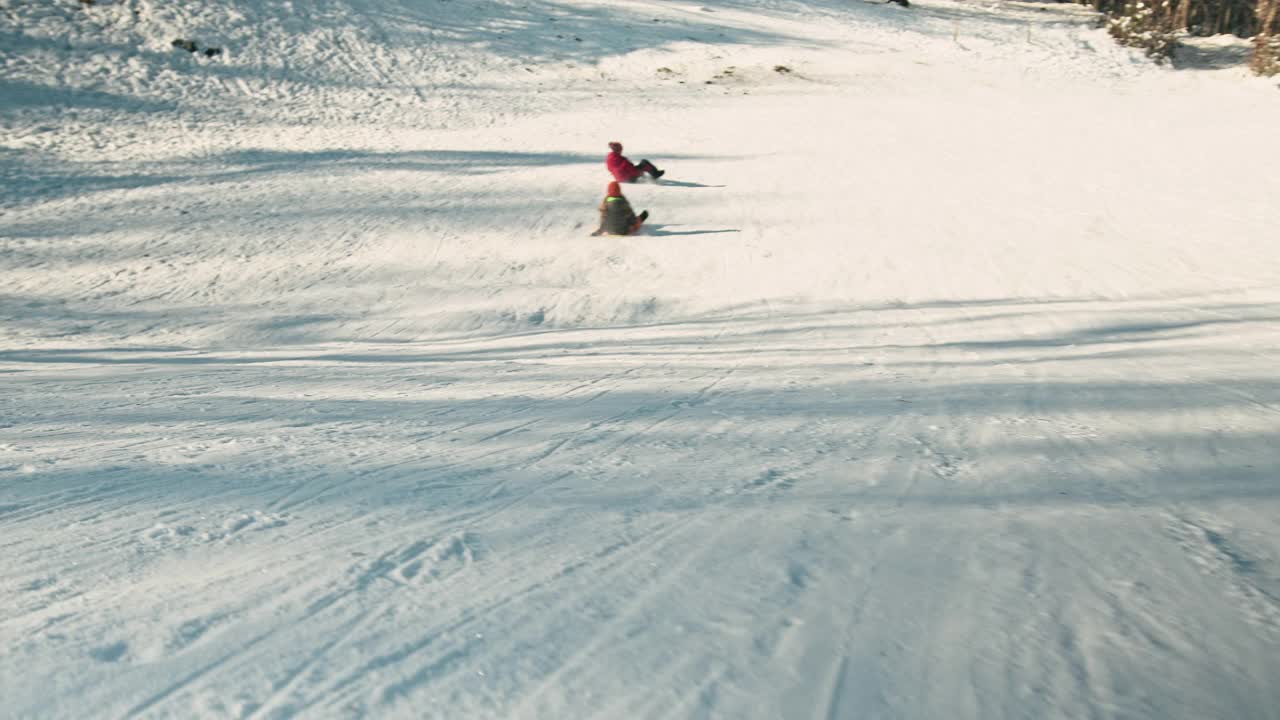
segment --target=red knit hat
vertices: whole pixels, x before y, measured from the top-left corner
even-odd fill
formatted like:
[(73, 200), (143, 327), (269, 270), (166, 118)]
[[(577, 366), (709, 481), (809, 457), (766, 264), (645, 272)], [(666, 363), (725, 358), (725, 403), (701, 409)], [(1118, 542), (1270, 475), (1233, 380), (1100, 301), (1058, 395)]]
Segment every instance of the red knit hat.
[(623, 148), (622, 144), (617, 141), (612, 141), (607, 144), (611, 150), (615, 152), (621, 152)]
[(619, 183), (616, 180), (609, 183), (607, 190), (607, 197), (622, 197)]

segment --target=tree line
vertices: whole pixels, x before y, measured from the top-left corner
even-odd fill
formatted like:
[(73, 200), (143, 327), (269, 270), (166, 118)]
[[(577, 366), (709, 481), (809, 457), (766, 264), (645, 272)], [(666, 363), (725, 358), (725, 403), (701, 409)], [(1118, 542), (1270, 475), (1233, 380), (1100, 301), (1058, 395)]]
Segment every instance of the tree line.
[(1255, 38), (1251, 66), (1255, 72), (1265, 75), (1280, 74), (1280, 0), (1079, 0), (1106, 15), (1108, 31), (1123, 43), (1143, 48), (1154, 57), (1161, 59), (1168, 58), (1173, 51), (1176, 36), (1180, 33), (1199, 35), (1232, 34), (1243, 38)]

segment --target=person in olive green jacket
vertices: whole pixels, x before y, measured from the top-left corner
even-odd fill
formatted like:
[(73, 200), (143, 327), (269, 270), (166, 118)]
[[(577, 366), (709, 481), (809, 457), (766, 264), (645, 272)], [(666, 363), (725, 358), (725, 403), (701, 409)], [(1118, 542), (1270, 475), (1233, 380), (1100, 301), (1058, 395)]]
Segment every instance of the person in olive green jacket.
[(648, 216), (648, 210), (644, 211), (637, 215), (621, 192), (619, 183), (615, 181), (609, 183), (606, 196), (599, 206), (600, 218), (600, 227), (591, 235), (596, 236), (607, 234), (612, 235), (630, 235), (636, 233)]

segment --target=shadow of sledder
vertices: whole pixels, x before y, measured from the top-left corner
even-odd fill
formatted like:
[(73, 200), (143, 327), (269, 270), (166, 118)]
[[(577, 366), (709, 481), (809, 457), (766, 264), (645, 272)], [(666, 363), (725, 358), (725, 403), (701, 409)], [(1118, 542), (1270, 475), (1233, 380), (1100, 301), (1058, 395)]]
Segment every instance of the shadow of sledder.
[(644, 225), (636, 234), (640, 235), (661, 236), (680, 236), (710, 234), (733, 233), (741, 232), (739, 229), (692, 230), (682, 231), (674, 231), (666, 230), (667, 227), (681, 227), (678, 225)]
[(703, 188), (722, 188), (727, 185), (710, 185), (693, 182), (680, 181), (662, 178), (660, 179), (648, 181), (651, 184), (670, 187)]

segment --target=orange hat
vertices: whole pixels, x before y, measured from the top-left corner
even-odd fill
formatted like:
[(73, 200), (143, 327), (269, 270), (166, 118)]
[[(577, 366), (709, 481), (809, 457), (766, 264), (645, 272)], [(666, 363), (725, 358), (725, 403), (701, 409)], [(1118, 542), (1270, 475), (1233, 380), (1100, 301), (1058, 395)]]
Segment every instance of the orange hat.
[(619, 183), (616, 180), (609, 183), (607, 190), (607, 197), (622, 197)]

